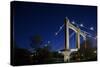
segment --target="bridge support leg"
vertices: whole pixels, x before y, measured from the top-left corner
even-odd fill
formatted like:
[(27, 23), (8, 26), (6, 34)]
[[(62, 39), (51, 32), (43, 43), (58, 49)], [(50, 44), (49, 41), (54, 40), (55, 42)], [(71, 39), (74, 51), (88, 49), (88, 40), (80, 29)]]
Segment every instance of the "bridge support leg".
[(64, 55), (64, 62), (69, 62), (70, 60), (70, 51), (65, 50), (63, 53)]
[(80, 33), (79, 30), (78, 30), (76, 34), (76, 48), (80, 49), (80, 34), (78, 33)]
[(69, 44), (69, 21), (67, 17), (65, 20), (65, 49), (63, 53), (64, 55), (64, 62), (69, 62), (70, 58), (70, 57)]
[(65, 48), (66, 50), (69, 49), (69, 21), (67, 17), (65, 20)]

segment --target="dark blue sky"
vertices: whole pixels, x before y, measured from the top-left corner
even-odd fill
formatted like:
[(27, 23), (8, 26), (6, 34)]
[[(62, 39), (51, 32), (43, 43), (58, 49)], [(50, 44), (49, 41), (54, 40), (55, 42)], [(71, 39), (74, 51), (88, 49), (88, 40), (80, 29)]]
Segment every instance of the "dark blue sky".
[[(55, 32), (57, 32), (58, 31), (60, 26), (64, 23), (64, 20), (66, 16), (71, 20), (69, 21), (74, 21), (79, 24), (84, 24), (84, 26), (89, 27), (94, 27), (95, 32), (89, 30), (83, 29), (84, 30), (90, 33), (94, 36), (96, 35), (97, 30), (96, 26), (97, 26), (96, 22), (97, 24), (97, 10), (96, 6), (86, 6), (70, 5), (65, 5), (59, 4), (61, 5), (55, 4), (51, 4), (39, 3), (35, 3), (31, 2), (33, 3), (21, 2), (15, 2), (11, 3), (13, 4), (13, 13), (14, 21), (13, 19), (14, 27), (14, 39), (17, 44), (17, 46), (21, 48), (25, 48), (29, 49), (30, 47), (29, 43), (30, 45), (31, 41), (30, 43), (30, 37), (35, 35), (37, 34), (41, 35), (43, 40), (44, 44), (48, 42), (49, 41), (50, 41), (52, 48), (52, 50), (56, 50), (63, 49), (64, 47), (64, 33), (63, 29), (62, 32), (61, 30), (58, 36), (55, 36)], [(69, 40), (73, 40), (69, 43), (71, 43), (71, 46), (69, 47), (73, 48), (75, 47), (74, 42), (75, 44), (75, 37)]]

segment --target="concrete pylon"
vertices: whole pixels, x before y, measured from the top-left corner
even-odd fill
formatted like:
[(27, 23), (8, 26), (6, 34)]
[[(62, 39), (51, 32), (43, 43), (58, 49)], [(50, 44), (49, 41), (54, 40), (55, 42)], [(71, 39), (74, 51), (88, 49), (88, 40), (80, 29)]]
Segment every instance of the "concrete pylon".
[(64, 57), (64, 62), (69, 62), (70, 60), (70, 51), (65, 50), (63, 53)]
[(80, 29), (78, 29), (76, 35), (76, 48), (80, 49)]
[(69, 50), (69, 19), (67, 18), (65, 18), (65, 49), (68, 50)]
[(69, 62), (70, 61), (70, 57), (69, 44), (69, 22), (68, 18), (65, 18), (65, 23), (64, 21), (65, 25), (65, 31), (64, 29), (65, 33), (65, 50), (63, 52), (64, 58), (64, 62)]
[[(77, 27), (70, 23), (68, 18), (66, 17), (64, 21), (65, 30), (64, 28), (65, 36), (65, 47), (62, 53), (63, 53), (64, 57), (64, 62), (69, 62), (70, 60), (71, 49), (69, 47), (69, 28), (73, 30), (74, 30), (74, 31), (76, 34), (76, 48), (79, 49), (80, 49), (80, 35), (83, 36), (84, 40), (86, 40), (86, 33), (85, 33), (80, 30), (81, 29)], [(86, 42), (85, 44), (85, 49), (86, 47)]]

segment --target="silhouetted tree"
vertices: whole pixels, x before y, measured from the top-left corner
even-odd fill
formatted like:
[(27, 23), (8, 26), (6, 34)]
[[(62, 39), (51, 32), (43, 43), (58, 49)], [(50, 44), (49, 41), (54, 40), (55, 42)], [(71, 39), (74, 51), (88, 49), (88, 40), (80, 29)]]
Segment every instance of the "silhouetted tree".
[[(78, 51), (80, 55), (80, 58), (83, 59), (84, 59), (84, 61), (97, 60), (96, 58), (96, 54), (93, 52), (96, 51), (95, 47), (91, 46), (93, 45), (92, 39), (91, 41), (91, 38), (87, 38), (86, 42), (85, 41), (81, 44), (81, 47), (79, 51)], [(86, 48), (85, 48), (84, 44), (85, 46), (85, 42), (86, 44)], [(95, 49), (95, 50), (94, 51), (94, 49)]]
[(27, 49), (19, 48), (15, 48), (14, 51), (13, 55), (14, 61), (13, 60), (14, 65), (17, 65), (15, 66), (20, 65), (26, 65), (30, 64), (30, 53)]
[(40, 46), (42, 43), (42, 37), (39, 35), (35, 35), (31, 37), (31, 42), (30, 46), (34, 49), (36, 50), (41, 47)]

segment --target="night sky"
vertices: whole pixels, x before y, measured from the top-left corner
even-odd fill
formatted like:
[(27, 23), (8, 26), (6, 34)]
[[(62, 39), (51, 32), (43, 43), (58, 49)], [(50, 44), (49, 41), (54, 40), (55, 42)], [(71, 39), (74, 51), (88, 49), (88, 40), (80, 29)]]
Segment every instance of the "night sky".
[[(30, 45), (31, 41), (30, 40), (31, 37), (37, 34), (42, 36), (43, 44), (47, 44), (49, 40), (52, 47), (51, 51), (52, 50), (57, 50), (64, 49), (64, 30), (63, 28), (57, 36), (55, 34), (59, 29), (60, 26), (64, 24), (64, 20), (66, 16), (69, 18), (70, 22), (75, 21), (75, 23), (79, 24), (83, 24), (85, 26), (89, 29), (91, 27), (95, 28), (94, 29), (94, 31), (89, 30), (82, 28), (81, 29), (86, 31), (90, 33), (94, 36), (98, 35), (97, 34), (96, 31), (97, 33), (97, 10), (96, 6), (86, 6), (70, 5), (65, 5), (59, 4), (61, 5), (55, 4), (49, 4), (41, 3), (37, 3), (31, 2), (33, 3), (21, 2), (12, 2), (12, 6), (14, 10), (13, 11), (13, 16), (14, 32), (14, 40), (16, 43), (17, 47), (22, 48), (30, 49), (31, 48)], [(70, 40), (70, 48), (75, 48), (75, 34)], [(70, 33), (71, 35), (71, 32)]]

